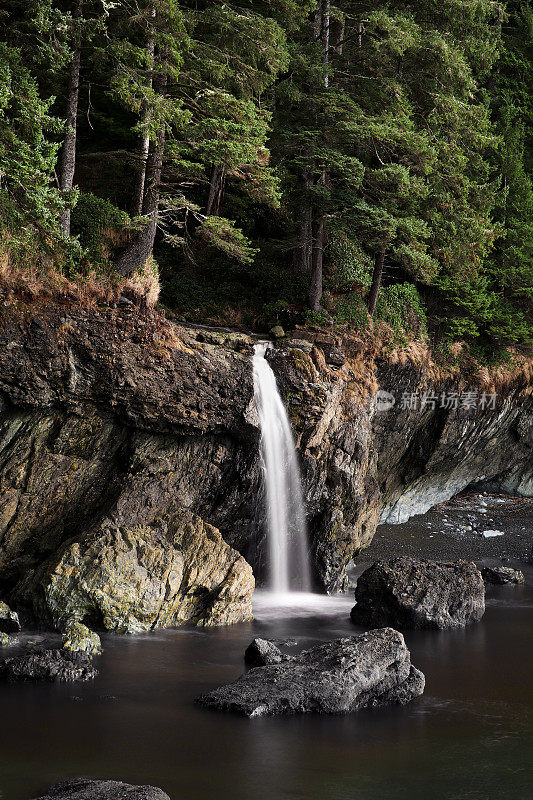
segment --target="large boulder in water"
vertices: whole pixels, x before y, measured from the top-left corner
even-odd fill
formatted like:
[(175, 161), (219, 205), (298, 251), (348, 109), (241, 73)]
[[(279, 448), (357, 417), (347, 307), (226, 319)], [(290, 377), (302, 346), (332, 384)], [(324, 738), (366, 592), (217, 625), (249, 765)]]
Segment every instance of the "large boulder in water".
[(203, 626), (231, 624), (252, 618), (251, 600), (254, 588), (253, 571), (241, 555), (224, 542), (219, 531), (191, 513), (179, 511), (157, 520), (152, 525), (124, 526), (108, 521), (79, 541), (70, 541), (35, 574), (22, 583), (18, 591), (20, 600), (29, 601), (38, 620), (62, 630), (74, 620), (81, 621), (120, 633), (132, 633), (190, 623)]
[(221, 711), (230, 711), (249, 717), (310, 712), (329, 714), (346, 714), (361, 708), (392, 704), (404, 704), (423, 693), (425, 682), (423, 674), (413, 666), (402, 634), (389, 627), (356, 636), (324, 643), (278, 663), (252, 669), (230, 684), (215, 689), (197, 700), (201, 705)]
[(8, 658), (0, 663), (0, 678), (9, 682), (32, 681), (56, 681), (60, 682), (85, 681), (93, 679), (98, 673), (92, 664), (90, 656), (84, 652), (74, 653), (59, 649), (49, 649), (30, 652), (24, 655)]
[(44, 793), (34, 800), (170, 800), (167, 794), (157, 787), (149, 786), (136, 786), (120, 782), (108, 780), (100, 780), (74, 779), (55, 784)]
[(441, 629), (462, 627), (471, 622), (479, 622), (485, 610), (485, 589), (482, 576), (475, 564), (463, 561), (446, 563), (402, 557), (386, 561), (377, 561), (359, 577), (355, 591), (356, 604), (351, 613), (352, 622), (362, 626), (389, 625), (405, 629)]

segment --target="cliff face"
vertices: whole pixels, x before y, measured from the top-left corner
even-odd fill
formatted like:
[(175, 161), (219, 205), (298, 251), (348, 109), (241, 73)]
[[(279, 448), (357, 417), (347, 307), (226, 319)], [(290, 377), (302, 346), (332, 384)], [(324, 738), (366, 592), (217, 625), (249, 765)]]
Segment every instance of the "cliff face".
[[(264, 567), (264, 518), (257, 418), (253, 401), (252, 341), (243, 335), (178, 328), (150, 312), (140, 315), (136, 309), (93, 311), (28, 307), (4, 306), (0, 318), (0, 593), (37, 612), (50, 589), (41, 576), (54, 573), (66, 549), (109, 531), (150, 531), (159, 541), (176, 515), (193, 514), (196, 530), (215, 525), (231, 548), (223, 557), (233, 568), (232, 578), (207, 571), (201, 585), (182, 580), (183, 609), (195, 606), (190, 618), (198, 624), (243, 619), (249, 612), (250, 579), (231, 547), (243, 555), (261, 578)], [(403, 409), (399, 400), (404, 392), (452, 390), (451, 384), (437, 383), (415, 365), (374, 364), (359, 341), (303, 332), (308, 340), (291, 340), (272, 354), (271, 363), (289, 410), (302, 467), (317, 586), (330, 591), (342, 587), (346, 563), (372, 539), (379, 518), (398, 522), (447, 498), (474, 481), (494, 478), (514, 489), (530, 493), (533, 433), (531, 392), (519, 383), (497, 402), (497, 409)], [(378, 386), (397, 395), (393, 409), (378, 411), (375, 393)], [(223, 599), (241, 609), (233, 619), (220, 610)], [(213, 538), (198, 534), (202, 549)], [(192, 595), (211, 599), (198, 605)]]

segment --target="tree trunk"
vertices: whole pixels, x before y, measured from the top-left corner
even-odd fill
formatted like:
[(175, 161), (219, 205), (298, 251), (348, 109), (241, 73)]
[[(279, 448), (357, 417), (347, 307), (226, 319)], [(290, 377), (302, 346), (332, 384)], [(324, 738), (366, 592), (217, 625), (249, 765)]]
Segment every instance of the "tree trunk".
[(206, 216), (220, 216), (221, 214), (225, 185), (225, 166), (213, 165), (210, 183), (210, 187), (206, 209)]
[(332, 47), (337, 55), (342, 55), (343, 51), (345, 31), (345, 23), (339, 20), (330, 20), (330, 38), (333, 43)]
[(324, 85), (327, 89), (329, 85), (329, 76), (327, 72), (327, 68), (329, 63), (329, 52), (330, 30), (330, 0), (322, 0), (322, 26), (321, 37), (323, 53), (323, 60), (326, 71), (324, 77)]
[[(66, 124), (65, 135), (58, 167), (58, 177), (59, 189), (64, 193), (72, 191), (75, 171), (76, 158), (77, 117), (79, 93), (81, 54), (81, 49), (78, 32), (76, 32), (76, 38), (72, 61), (69, 66), (68, 75), (66, 113), (65, 120)], [(71, 212), (70, 208), (65, 208), (60, 214), (60, 230), (65, 237), (70, 237), (70, 224)], [(73, 20), (78, 20), (82, 17), (83, 5), (83, 0), (75, 0), (72, 12)]]
[(299, 227), (298, 244), (295, 252), (294, 263), (297, 271), (303, 273), (309, 273), (311, 267), (312, 245), (312, 211), (310, 206), (306, 205), (302, 210), (302, 220)]
[(309, 306), (312, 311), (319, 311), (321, 306), (323, 277), (323, 255), (325, 239), (325, 216), (323, 213), (318, 220), (314, 243), (313, 247), (311, 281), (309, 296)]
[[(146, 173), (150, 144), (150, 138), (147, 129), (149, 125), (151, 117), (151, 112), (149, 107), (145, 104), (141, 117), (141, 122), (143, 133), (139, 139), (138, 162), (134, 186), (132, 194), (131, 210), (132, 216), (140, 216), (142, 211)], [(149, 57), (150, 67), (147, 83), (147, 88), (151, 90), (153, 83), (153, 62), (155, 46), (155, 36), (153, 27), (151, 25), (146, 47), (147, 53)], [(150, 18), (155, 19), (156, 13), (154, 4), (151, 6), (149, 14)]]
[(319, 0), (315, 13), (314, 20), (314, 29), (313, 33), (315, 42), (321, 38), (322, 24), (322, 10), (323, 0)]
[[(309, 296), (309, 305), (312, 311), (319, 311), (323, 292), (323, 260), (324, 248), (327, 236), (326, 227), (326, 212), (320, 208), (317, 218), (315, 235), (313, 243), (311, 261), (311, 282)], [(329, 88), (329, 77), (327, 70), (329, 59), (330, 25), (330, 0), (321, 0), (319, 10), (316, 12), (320, 14), (320, 38), (323, 54), (323, 61), (325, 69), (324, 76), (324, 88)], [(327, 186), (329, 182), (329, 172), (326, 167), (320, 176), (319, 185)]]
[(311, 269), (312, 245), (312, 209), (308, 199), (308, 193), (311, 185), (310, 170), (306, 168), (302, 173), (299, 178), (301, 197), (298, 232), (298, 242), (295, 248), (293, 261), (296, 272), (309, 273)]
[[(127, 275), (142, 267), (152, 253), (157, 229), (159, 200), (163, 159), (166, 137), (166, 130), (164, 126), (159, 131), (156, 142), (151, 142), (147, 162), (142, 213), (147, 219), (146, 224), (135, 239), (119, 257), (115, 265), (116, 272), (120, 275)], [(163, 95), (165, 91), (167, 80), (166, 75), (158, 81), (157, 90)]]
[(380, 289), (383, 271), (385, 255), (385, 248), (381, 248), (376, 254), (371, 286), (368, 297), (367, 304), (368, 310), (371, 316), (374, 314)]

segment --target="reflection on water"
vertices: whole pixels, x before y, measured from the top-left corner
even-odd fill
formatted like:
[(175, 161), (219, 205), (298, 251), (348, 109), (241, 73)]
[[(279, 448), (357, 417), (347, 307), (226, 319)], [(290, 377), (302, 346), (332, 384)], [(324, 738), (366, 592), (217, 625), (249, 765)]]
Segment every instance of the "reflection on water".
[(484, 621), (463, 631), (405, 634), (414, 664), (426, 672), (426, 695), (406, 707), (363, 711), (347, 717), (312, 716), (248, 720), (205, 710), (194, 705), (195, 696), (242, 673), (244, 649), (254, 635), (296, 640), (299, 647), (358, 632), (349, 620), (351, 597), (330, 598), (305, 595), (277, 598), (257, 593), (255, 600), (256, 621), (225, 629), (164, 631), (135, 637), (103, 636), (104, 654), (98, 659), (102, 674), (92, 684), (0, 686), (0, 794), (4, 800), (26, 800), (51, 782), (71, 776), (104, 777), (163, 787), (173, 800), (226, 800), (421, 800), (441, 798), (488, 800), (495, 798), (531, 799), (531, 769), (533, 706), (531, 659), (533, 648), (533, 592), (529, 572), (529, 586), (492, 588)]

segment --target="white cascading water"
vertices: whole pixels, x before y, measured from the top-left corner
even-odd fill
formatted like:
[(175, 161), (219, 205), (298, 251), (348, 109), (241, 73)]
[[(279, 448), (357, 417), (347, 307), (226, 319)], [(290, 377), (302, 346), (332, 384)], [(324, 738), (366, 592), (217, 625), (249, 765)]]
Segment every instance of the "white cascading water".
[(265, 481), (269, 562), (269, 590), (278, 594), (293, 592), (309, 592), (311, 585), (305, 514), (297, 458), (288, 416), (277, 387), (275, 376), (265, 356), (268, 349), (272, 348), (271, 342), (261, 342), (254, 347), (253, 367), (255, 400), (261, 427), (261, 451)]

